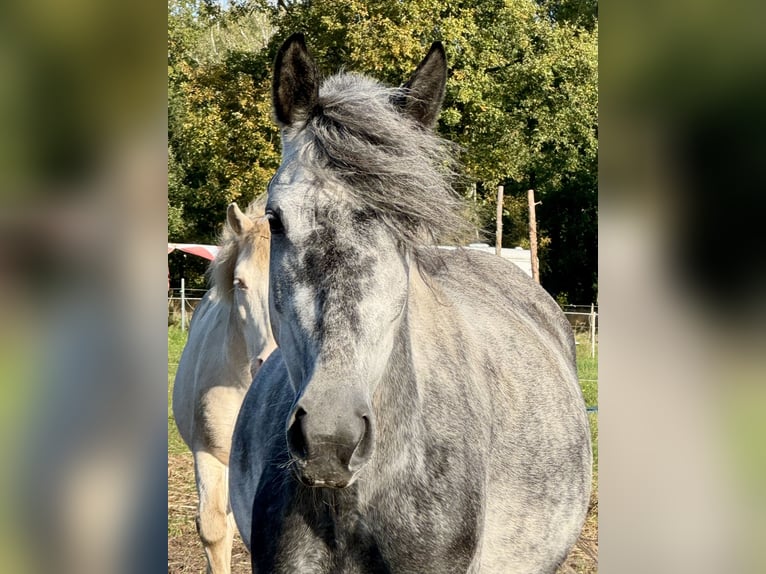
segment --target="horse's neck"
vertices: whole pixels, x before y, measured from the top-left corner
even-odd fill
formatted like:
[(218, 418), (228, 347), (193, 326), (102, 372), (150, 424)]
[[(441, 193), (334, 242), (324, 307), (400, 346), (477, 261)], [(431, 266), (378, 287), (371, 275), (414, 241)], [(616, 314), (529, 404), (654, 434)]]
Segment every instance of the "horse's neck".
[(399, 434), (407, 430), (402, 424), (417, 417), (420, 411), (420, 404), (417, 385), (412, 357), (410, 335), (406, 315), (402, 320), (384, 376), (376, 393), (376, 400), (378, 404), (378, 412), (379, 426), (384, 425), (379, 431), (388, 434)]
[(227, 385), (245, 385), (250, 383), (250, 361), (248, 353), (247, 344), (242, 328), (242, 321), (239, 317), (236, 301), (232, 299), (224, 299), (219, 292), (215, 292), (212, 297), (217, 303), (215, 310), (215, 316), (210, 318), (215, 331), (210, 333), (210, 351), (217, 353), (217, 367), (218, 371), (215, 376), (220, 381), (226, 381)]
[[(232, 299), (228, 304), (228, 311), (225, 344), (234, 346), (231, 350), (232, 360), (249, 363), (257, 359), (269, 345), (271, 337), (268, 321), (268, 314), (266, 300), (267, 294), (259, 292), (249, 301), (245, 312), (246, 316), (242, 318), (241, 311), (236, 300)], [(248, 330), (247, 335), (244, 330)]]
[(378, 421), (379, 444), (386, 452), (382, 453), (388, 464), (393, 463), (395, 458), (401, 464), (408, 464), (412, 462), (408, 457), (417, 453), (422, 441), (423, 425), (422, 381), (419, 375), (413, 351), (418, 333), (410, 327), (417, 318), (413, 314), (421, 303), (420, 298), (432, 299), (434, 295), (415, 269), (411, 271), (417, 276), (411, 278), (410, 296), (402, 318), (388, 365), (383, 379), (376, 394), (376, 413)]

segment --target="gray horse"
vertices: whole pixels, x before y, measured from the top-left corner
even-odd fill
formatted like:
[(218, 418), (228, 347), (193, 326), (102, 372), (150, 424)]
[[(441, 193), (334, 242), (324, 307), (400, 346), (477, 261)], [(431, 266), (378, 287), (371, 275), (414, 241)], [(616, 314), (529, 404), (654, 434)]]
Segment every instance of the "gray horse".
[(276, 119), (282, 129), (283, 162), (269, 186), (266, 213), (271, 231), (269, 313), (278, 347), (257, 374), (240, 411), (233, 436), (230, 479), (232, 509), (257, 573), (504, 573), (554, 572), (578, 537), (586, 515), (591, 483), (591, 450), (588, 419), (578, 383), (572, 330), (554, 301), (514, 265), (492, 255), (461, 249), (445, 252), (432, 246), (463, 227), (461, 204), (451, 186), (454, 170), (449, 146), (432, 132), (445, 93), (446, 61), (443, 45), (436, 42), (407, 83), (391, 89), (358, 74), (339, 74), (322, 82), (300, 34), (289, 37), (276, 56), (272, 96)]

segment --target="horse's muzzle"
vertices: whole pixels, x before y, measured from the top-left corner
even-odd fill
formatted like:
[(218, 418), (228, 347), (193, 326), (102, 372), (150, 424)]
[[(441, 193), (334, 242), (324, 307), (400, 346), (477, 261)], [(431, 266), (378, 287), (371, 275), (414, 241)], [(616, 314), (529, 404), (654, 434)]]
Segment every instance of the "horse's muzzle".
[(370, 459), (374, 445), (374, 429), (370, 415), (353, 415), (343, 418), (332, 417), (335, 424), (328, 424), (328, 417), (310, 414), (299, 405), (291, 417), (287, 433), (287, 443), (293, 462), (293, 468), (300, 481), (307, 486), (320, 487), (345, 488), (353, 482), (358, 472)]

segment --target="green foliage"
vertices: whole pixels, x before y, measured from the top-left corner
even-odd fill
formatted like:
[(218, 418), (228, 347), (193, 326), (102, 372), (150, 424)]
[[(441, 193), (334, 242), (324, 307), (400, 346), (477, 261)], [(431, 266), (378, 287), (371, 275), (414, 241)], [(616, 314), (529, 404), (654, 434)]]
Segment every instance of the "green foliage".
[(183, 183), (183, 171), (176, 161), (172, 148), (168, 147), (168, 240), (171, 241), (183, 242), (189, 230), (189, 224), (184, 218), (184, 198), (186, 189)]
[(242, 49), (239, 36), (254, 38), (259, 25), (264, 27), (264, 35), (270, 33), (264, 14), (238, 10), (224, 12), (200, 3), (178, 3), (173, 0), (169, 17), (169, 235), (172, 240), (192, 242), (216, 242), (227, 204), (233, 201), (246, 204), (262, 193), (279, 160), (278, 133), (270, 118), (269, 79), (269, 59), (264, 50)]
[(541, 282), (550, 293), (565, 295), (570, 302), (598, 302), (597, 277), (597, 174), (594, 160), (593, 172), (582, 172), (563, 178), (559, 185), (545, 194), (543, 203), (538, 208), (537, 214), (550, 241), (543, 249), (540, 259)]
[(539, 202), (538, 231), (542, 284), (554, 295), (585, 304), (596, 299), (597, 44), (598, 40), (597, 7), (595, 0), (489, 0), (449, 3), (424, 0), (401, 2), (395, 0), (298, 2), (243, 2), (226, 9), (200, 0), (171, 0), (169, 7), (169, 174), (169, 235), (180, 241), (214, 241), (228, 201), (247, 202), (263, 191), (279, 160), (279, 135), (270, 118), (270, 66), (278, 46), (292, 31), (306, 31), (312, 53), (326, 74), (341, 69), (364, 72), (396, 86), (405, 81), (435, 39), (444, 42), (451, 71), (438, 131), (462, 147), (465, 172), (475, 185), (466, 185), (466, 196), (475, 188), (472, 204), (486, 241), (494, 240), (497, 184), (505, 184), (503, 244), (528, 246), (526, 191), (532, 187)]

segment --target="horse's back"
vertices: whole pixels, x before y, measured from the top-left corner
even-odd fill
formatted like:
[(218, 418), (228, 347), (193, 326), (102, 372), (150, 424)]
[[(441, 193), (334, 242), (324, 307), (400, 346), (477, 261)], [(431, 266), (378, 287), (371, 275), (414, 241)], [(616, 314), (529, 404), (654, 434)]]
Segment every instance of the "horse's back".
[(515, 265), (499, 257), (472, 250), (463, 249), (441, 254), (441, 268), (432, 276), (441, 294), (435, 297), (447, 306), (442, 314), (448, 321), (452, 319), (460, 330), (459, 340), (466, 341), (468, 347), (492, 363), (503, 364), (516, 371), (524, 370), (527, 374), (539, 372), (549, 379), (553, 376), (563, 379), (580, 394), (577, 376), (575, 348), (572, 330), (562, 311), (548, 293)]
[[(590, 494), (591, 458), (589, 426), (577, 375), (573, 335), (564, 315), (552, 298), (516, 266), (495, 256), (470, 250), (458, 250), (442, 255), (443, 266), (432, 277), (438, 287), (436, 297), (446, 309), (433, 327), (439, 333), (453, 332), (462, 349), (455, 347), (447, 353), (458, 353), (466, 364), (466, 383), (477, 403), (483, 403), (485, 421), (482, 431), (488, 456), (485, 529), (482, 547), (482, 572), (538, 571), (543, 562), (552, 571), (565, 556), (565, 550), (575, 542), (585, 515)], [(561, 548), (562, 556), (551, 555), (550, 548)], [(508, 556), (514, 556), (514, 564), (505, 563)], [(519, 561), (519, 557), (527, 557), (528, 564)], [(449, 345), (449, 341), (440, 341), (439, 346)]]
[[(533, 331), (535, 339), (544, 340), (557, 352), (561, 352), (568, 362), (575, 363), (574, 341), (571, 328), (562, 311), (549, 294), (517, 266), (502, 258), (484, 252), (468, 249), (458, 249), (439, 253), (444, 264), (443, 270), (437, 274), (440, 283), (456, 302), (479, 315), (502, 317), (515, 328), (523, 327), (524, 332)], [(497, 322), (484, 323), (483, 327), (496, 328)]]

